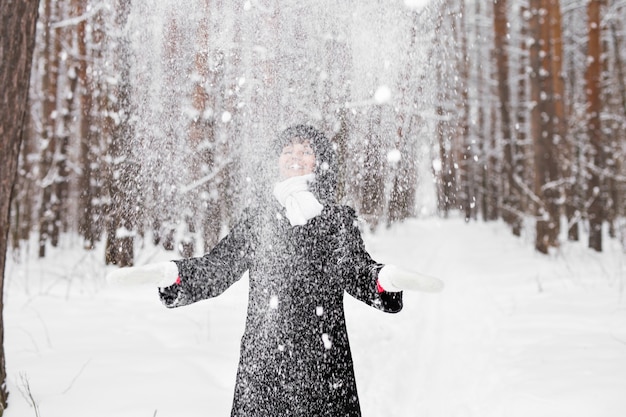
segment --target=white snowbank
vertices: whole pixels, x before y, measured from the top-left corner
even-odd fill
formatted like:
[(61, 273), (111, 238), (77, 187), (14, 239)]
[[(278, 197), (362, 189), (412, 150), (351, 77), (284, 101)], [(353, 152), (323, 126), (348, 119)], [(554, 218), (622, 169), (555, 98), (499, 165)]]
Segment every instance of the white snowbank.
[[(626, 413), (626, 306), (623, 293), (626, 276), (626, 257), (617, 242), (606, 240), (606, 251), (600, 255), (585, 248), (583, 243), (565, 243), (558, 252), (547, 257), (534, 252), (528, 238), (514, 238), (501, 223), (483, 224), (431, 219), (410, 221), (365, 237), (368, 249), (376, 260), (419, 270), (447, 281), (442, 295), (405, 293), (405, 310), (397, 315), (385, 315), (347, 297), (346, 311), (364, 417), (393, 416), (452, 417), (623, 417)], [(35, 253), (19, 264), (9, 258), (5, 288), (5, 339), (10, 397), (5, 417), (36, 416), (28, 399), (31, 394), (42, 417), (229, 416), (246, 304), (246, 277), (218, 298), (171, 311), (161, 306), (154, 288), (105, 287), (102, 250), (89, 253), (63, 247), (52, 251), (47, 259), (38, 260)], [(141, 249), (139, 263), (167, 260), (173, 255), (150, 248)], [(79, 246), (67, 238), (62, 244)]]

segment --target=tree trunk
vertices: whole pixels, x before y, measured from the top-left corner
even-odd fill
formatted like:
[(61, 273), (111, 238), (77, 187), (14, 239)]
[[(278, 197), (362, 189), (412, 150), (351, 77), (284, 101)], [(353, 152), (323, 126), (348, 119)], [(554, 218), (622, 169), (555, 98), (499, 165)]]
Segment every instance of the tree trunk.
[[(605, 122), (602, 127), (603, 137), (606, 138), (604, 146), (604, 153), (605, 157), (603, 170), (605, 175), (602, 191), (602, 199), (604, 202), (604, 218), (608, 227), (608, 235), (611, 239), (616, 237), (617, 201), (616, 202), (617, 190), (616, 178), (619, 154), (618, 140), (616, 139), (620, 134), (620, 125), (623, 121), (620, 122), (617, 117), (613, 117)], [(612, 56), (609, 55), (611, 39), (603, 33), (608, 29), (605, 22), (601, 28), (601, 49), (603, 52), (602, 59), (601, 86), (613, 85), (614, 79), (610, 74), (610, 66), (616, 67), (617, 63), (611, 60)], [(603, 88), (601, 92), (601, 103), (603, 103), (603, 111), (609, 114), (619, 114), (618, 105), (619, 100), (616, 96), (619, 89), (609, 88)], [(603, 0), (600, 6), (608, 4), (607, 0)], [(615, 72), (619, 73), (619, 69)], [(615, 84), (619, 85), (619, 81)]]
[(23, 1), (3, 0), (0, 4), (0, 100), (0, 107), (4, 110), (0, 112), (0, 170), (0, 361), (0, 417), (7, 406), (6, 372), (4, 346), (3, 303), (4, 274), (7, 248), (11, 198), (17, 170), (17, 165), (24, 126), (25, 115), (27, 109), (30, 74), (35, 37), (35, 31), (39, 1)]
[[(444, 217), (448, 217), (449, 212), (456, 204), (456, 192), (457, 188), (456, 173), (456, 166), (453, 156), (453, 147), (450, 140), (451, 134), (448, 121), (446, 120), (445, 113), (442, 105), (437, 105), (436, 110), (437, 119), (438, 117), (436, 132), (439, 151), (439, 166), (436, 175), (438, 187), (438, 210), (442, 212)], [(446, 97), (445, 88), (440, 81), (440, 94), (439, 101), (443, 103)]]
[[(522, 22), (520, 30), (520, 39), (519, 43), (520, 53), (520, 60), (518, 65), (517, 100), (518, 106), (516, 112), (516, 125), (515, 140), (518, 145), (517, 150), (513, 164), (513, 175), (517, 186), (521, 188), (527, 188), (529, 183), (528, 166), (527, 160), (531, 152), (530, 146), (526, 145), (528, 142), (528, 108), (527, 104), (529, 100), (527, 88), (528, 84), (528, 48), (527, 44), (528, 34), (528, 8), (526, 4), (522, 4), (520, 7), (519, 15)], [(524, 192), (520, 190), (519, 199), (520, 216), (529, 212), (529, 196)]]
[[(434, 175), (436, 179), (437, 189), (438, 210), (444, 217), (448, 216), (450, 210), (457, 206), (457, 194), (458, 190), (457, 175), (457, 162), (455, 158), (456, 149), (453, 142), (456, 133), (452, 127), (449, 114), (448, 104), (452, 101), (449, 82), (454, 76), (447, 67), (447, 56), (439, 53), (435, 57), (436, 85), (437, 83), (435, 110), (436, 123), (435, 132), (438, 148), (438, 163), (433, 165)], [(441, 3), (435, 32), (441, 36), (447, 47), (455, 43), (449, 41), (450, 36), (445, 28), (453, 26), (449, 19), (453, 19), (447, 3)]]
[(332, 139), (332, 143), (337, 146), (337, 164), (339, 168), (337, 183), (337, 201), (342, 202), (350, 194), (350, 189), (351, 185), (349, 179), (348, 167), (349, 155), (348, 149), (349, 133), (349, 129), (347, 119), (347, 112), (344, 108), (338, 116), (340, 125), (338, 130)]
[[(580, 144), (582, 141), (579, 133), (570, 131), (567, 135), (565, 144), (566, 148), (564, 157), (565, 161), (565, 165), (563, 168), (563, 174), (565, 181), (565, 213), (567, 220), (567, 237), (569, 241), (579, 241), (579, 225), (583, 212), (583, 205), (581, 195), (582, 186), (583, 182), (581, 178), (582, 172), (580, 161), (581, 148)], [(579, 80), (576, 74), (575, 55), (569, 53), (567, 81), (568, 79), (568, 94), (566, 102), (568, 115), (574, 115), (576, 103), (575, 94)], [(570, 13), (568, 19), (567, 26), (570, 27), (574, 22), (573, 14)]]
[(520, 202), (520, 191), (515, 179), (515, 162), (518, 158), (511, 127), (509, 75), (509, 60), (506, 40), (509, 36), (509, 25), (507, 15), (507, 0), (494, 0), (494, 32), (496, 63), (498, 78), (498, 88), (500, 117), (501, 139), (504, 145), (503, 149), (504, 157), (504, 169), (506, 174), (503, 219), (511, 226), (513, 234), (517, 236), (521, 235), (522, 218), (518, 215), (521, 211)]
[(474, 171), (473, 147), (470, 136), (469, 120), (470, 114), (468, 85), (469, 81), (469, 66), (467, 42), (465, 5), (463, 0), (454, 6), (457, 8), (452, 19), (453, 30), (457, 37), (456, 42), (459, 46), (460, 53), (456, 63), (456, 69), (458, 76), (456, 89), (461, 94), (457, 104), (458, 117), (456, 129), (461, 148), (459, 155), (459, 187), (457, 199), (457, 203), (464, 214), (465, 222), (475, 217), (475, 196)]
[[(559, 2), (554, 0), (542, 0), (542, 8), (547, 11), (541, 22), (542, 72), (542, 91), (541, 112), (548, 117), (542, 117), (542, 134), (545, 139), (547, 176), (544, 183), (542, 199), (546, 207), (547, 219), (546, 230), (549, 247), (557, 247), (560, 230), (561, 187), (560, 181), (558, 144), (559, 140), (557, 104), (557, 91), (554, 80), (561, 74), (554, 74), (555, 67), (560, 68), (560, 63), (562, 52), (554, 49), (555, 42), (560, 43), (560, 15)], [(557, 14), (558, 27), (551, 22)]]
[[(390, 225), (395, 222), (403, 220), (413, 215), (417, 178), (417, 172), (415, 164), (416, 157), (415, 143), (411, 133), (418, 128), (419, 116), (416, 112), (412, 103), (419, 99), (419, 95), (415, 94), (411, 89), (411, 80), (415, 70), (415, 62), (409, 58), (404, 65), (403, 71), (400, 76), (400, 84), (401, 98), (400, 111), (397, 118), (395, 149), (400, 153), (400, 159), (392, 162), (393, 170), (392, 188), (389, 196), (387, 225)], [(410, 52), (417, 47), (417, 31), (418, 17), (417, 13), (412, 13), (413, 23), (409, 46)]]
[(599, 252), (602, 251), (602, 227), (604, 219), (604, 204), (602, 200), (602, 184), (601, 171), (604, 166), (604, 157), (602, 131), (600, 116), (601, 108), (601, 72), (602, 64), (601, 57), (602, 53), (600, 31), (601, 23), (600, 8), (601, 0), (589, 0), (587, 12), (588, 20), (588, 62), (585, 76), (586, 85), (588, 132), (591, 148), (591, 156), (588, 189), (589, 247)]
[(35, 145), (36, 141), (32, 124), (32, 112), (27, 108), (24, 122), (23, 137), (18, 166), (18, 174), (16, 179), (15, 194), (12, 199), (13, 221), (13, 249), (20, 249), (20, 241), (28, 241), (33, 228), (33, 224), (34, 220), (33, 215), (35, 204), (35, 195), (37, 187), (37, 182), (35, 166), (33, 159), (37, 152)]
[(47, 243), (52, 237), (54, 225), (54, 205), (58, 199), (55, 193), (55, 184), (58, 175), (55, 161), (58, 143), (57, 130), (57, 107), (59, 72), (59, 60), (61, 44), (58, 32), (51, 28), (51, 23), (57, 20), (57, 3), (47, 0), (44, 7), (45, 11), (44, 27), (45, 27), (43, 58), (46, 64), (46, 69), (43, 75), (42, 89), (43, 97), (43, 122), (41, 142), (42, 142), (40, 172), (43, 192), (39, 214), (39, 258), (45, 257)]
[(540, 18), (541, 0), (530, 0), (530, 6), (531, 18), (529, 22), (529, 34), (535, 40), (530, 47), (529, 52), (531, 100), (534, 104), (531, 110), (530, 121), (534, 152), (534, 191), (535, 199), (536, 230), (535, 249), (542, 253), (548, 253), (549, 245), (548, 214), (542, 197), (544, 192), (543, 188), (547, 180), (548, 149), (542, 121), (542, 85), (541, 74), (542, 68), (541, 45), (541, 23)]
[(369, 112), (369, 125), (366, 140), (363, 170), (362, 200), (361, 201), (361, 213), (372, 229), (377, 226), (384, 209), (385, 168), (382, 156), (382, 147), (381, 140), (379, 135), (381, 131), (381, 118), (382, 109), (380, 105), (371, 108)]
[[(209, 58), (210, 44), (210, 37), (209, 18), (211, 6), (209, 0), (203, 0), (201, 13), (203, 17), (196, 33), (196, 47), (193, 70), (195, 80), (192, 87), (191, 104), (194, 110), (194, 119), (190, 121), (188, 129), (188, 140), (190, 152), (189, 158), (190, 162), (187, 181), (194, 182), (209, 174), (214, 166), (212, 154), (216, 149), (214, 137), (214, 116), (206, 117), (208, 107), (211, 111), (216, 108), (215, 103), (211, 103), (212, 86), (217, 89), (210, 70), (213, 65)], [(181, 196), (189, 212), (184, 220), (186, 224), (186, 229), (182, 237), (179, 249), (182, 257), (190, 257), (194, 255), (197, 239), (195, 213), (201, 213), (200, 223), (202, 227), (203, 240), (210, 250), (217, 242), (219, 235), (220, 223), (219, 197), (214, 193), (210, 193), (215, 181), (206, 181), (201, 185), (188, 191)], [(218, 227), (212, 227), (216, 219)]]
[[(85, 249), (94, 249), (96, 241), (100, 238), (101, 232), (98, 226), (101, 221), (95, 202), (100, 193), (97, 188), (98, 178), (97, 158), (95, 154), (98, 150), (96, 128), (97, 120), (94, 116), (94, 104), (98, 102), (94, 98), (94, 91), (98, 90), (92, 71), (88, 71), (90, 67), (90, 57), (93, 57), (92, 69), (98, 66), (97, 57), (93, 50), (88, 47), (88, 41), (97, 48), (101, 45), (102, 32), (96, 18), (92, 24), (93, 28), (93, 35), (87, 35), (87, 19), (81, 19), (76, 28), (77, 32), (76, 40), (79, 59), (77, 71), (77, 76), (79, 81), (80, 117), (79, 133), (80, 147), (80, 163), (81, 171), (79, 179), (79, 220), (78, 229), (83, 239), (83, 245)], [(83, 16), (86, 11), (86, 2), (82, 0), (75, 0), (75, 16)]]
[(115, 74), (117, 81), (113, 87), (112, 96), (116, 98), (110, 105), (108, 122), (111, 132), (109, 151), (111, 158), (108, 177), (109, 201), (107, 224), (107, 236), (105, 258), (106, 264), (114, 264), (121, 267), (134, 265), (134, 238), (137, 226), (136, 217), (139, 196), (137, 190), (137, 167), (133, 160), (132, 152), (128, 145), (128, 141), (132, 138), (132, 131), (130, 89), (129, 79), (130, 53), (128, 41), (123, 33), (130, 7), (130, 0), (118, 0), (115, 8), (117, 32), (115, 54)]
[[(560, 178), (564, 179), (563, 183), (564, 187), (562, 191), (567, 198), (571, 193), (572, 183), (568, 182), (571, 174), (568, 169), (571, 159), (568, 134), (567, 130), (566, 101), (566, 96), (563, 69), (563, 46), (562, 17), (560, 4), (559, 0), (549, 0), (549, 23), (552, 57), (551, 64), (554, 108), (553, 125), (555, 140), (553, 144), (553, 148), (557, 155), (554, 161), (555, 167), (555, 173)], [(566, 217), (568, 221), (568, 236), (572, 225), (575, 221), (576, 211), (572, 209), (572, 205), (566, 197), (564, 204)], [(556, 218), (558, 225), (558, 211), (557, 209)]]
[[(481, 213), (481, 217), (483, 221), (487, 221), (489, 217), (488, 181), (487, 180), (488, 167), (487, 142), (488, 135), (487, 116), (488, 111), (491, 101), (488, 96), (490, 89), (486, 82), (491, 66), (488, 59), (484, 59), (490, 53), (482, 48), (472, 48), (475, 54), (473, 58), (477, 64), (472, 75), (475, 80), (475, 88), (477, 97), (475, 122), (476, 128), (477, 154), (477, 161), (480, 167), (477, 171), (476, 180), (478, 183), (478, 206)], [(475, 12), (474, 27), (477, 33), (477, 39), (484, 39), (487, 35), (487, 28), (482, 24), (479, 17), (483, 15), (483, 6), (481, 2), (475, 2)]]
[[(618, 87), (618, 92), (615, 101), (616, 113), (621, 114), (622, 118), (622, 127), (615, 130), (619, 130), (617, 134), (623, 137), (626, 120), (626, 80), (626, 73), (623, 62), (621, 49), (622, 45), (621, 39), (618, 35), (615, 21), (611, 21), (610, 24), (611, 37), (613, 42), (613, 59), (616, 75)], [(623, 212), (626, 198), (624, 194), (626, 187), (620, 186), (620, 181), (615, 178), (622, 172), (622, 168), (626, 150), (626, 143), (620, 148), (618, 143), (614, 145), (613, 161), (614, 165), (612, 169), (614, 174), (609, 186), (609, 193), (613, 202), (612, 215), (616, 218)], [(616, 232), (614, 227), (612, 227), (610, 233), (611, 238), (616, 236)], [(613, 218), (611, 224), (615, 223)], [(622, 184), (626, 181), (622, 180)]]

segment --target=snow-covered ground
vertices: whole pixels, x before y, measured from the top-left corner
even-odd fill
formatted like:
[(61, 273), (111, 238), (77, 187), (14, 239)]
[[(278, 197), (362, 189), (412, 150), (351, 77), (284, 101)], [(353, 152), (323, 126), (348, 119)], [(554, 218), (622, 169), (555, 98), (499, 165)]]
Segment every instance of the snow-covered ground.
[[(514, 238), (501, 223), (465, 223), (460, 220), (421, 219), (365, 235), (366, 245), (375, 259), (416, 269), (444, 279), (447, 286), (442, 294), (405, 293), (405, 309), (399, 315), (386, 315), (346, 297), (346, 311), (364, 417), (624, 417), (626, 408), (626, 254), (617, 241), (605, 240), (605, 252), (600, 254), (585, 248), (585, 243), (567, 243), (548, 257), (533, 252), (532, 237)], [(49, 258), (39, 261), (33, 247), (23, 262), (8, 261), (5, 289), (5, 345), (10, 396), (5, 417), (74, 417), (229, 416), (247, 295), (245, 278), (220, 297), (171, 311), (161, 305), (153, 287), (110, 287), (105, 284), (102, 250), (88, 253), (71, 248), (81, 246), (67, 237), (61, 249), (51, 250)], [(167, 259), (172, 255), (147, 247), (140, 250), (138, 264)]]

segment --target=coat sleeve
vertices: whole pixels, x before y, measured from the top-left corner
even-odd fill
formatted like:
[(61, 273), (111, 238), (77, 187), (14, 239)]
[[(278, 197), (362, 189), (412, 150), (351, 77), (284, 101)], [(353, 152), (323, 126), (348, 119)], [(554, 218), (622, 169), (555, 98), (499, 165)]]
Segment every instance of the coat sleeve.
[(403, 303), (402, 292), (379, 292), (377, 284), (378, 273), (384, 265), (374, 261), (366, 250), (357, 223), (357, 218), (353, 209), (345, 207), (346, 212), (341, 216), (343, 220), (339, 232), (339, 247), (342, 252), (340, 259), (345, 280), (346, 290), (353, 297), (373, 307), (389, 313), (397, 313), (402, 309)]
[(174, 261), (178, 268), (180, 280), (175, 284), (159, 290), (161, 300), (165, 306), (170, 308), (184, 306), (201, 300), (218, 296), (242, 277), (245, 271), (249, 269), (251, 252), (250, 216), (247, 212), (243, 220), (239, 221), (233, 228), (212, 250), (202, 257), (188, 258)]

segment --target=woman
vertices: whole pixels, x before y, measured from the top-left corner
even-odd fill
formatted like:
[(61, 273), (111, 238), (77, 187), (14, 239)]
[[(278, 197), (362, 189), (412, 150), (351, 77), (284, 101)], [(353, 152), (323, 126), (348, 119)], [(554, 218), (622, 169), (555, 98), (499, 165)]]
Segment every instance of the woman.
[(388, 313), (397, 313), (403, 308), (401, 287), (439, 291), (441, 282), (377, 263), (366, 252), (358, 229), (354, 210), (335, 202), (336, 164), (333, 148), (325, 136), (310, 126), (299, 125), (283, 131), (276, 143), (280, 181), (275, 186), (271, 198), (245, 211), (242, 220), (205, 256), (133, 269), (135, 278), (157, 271), (177, 280), (174, 284), (158, 290), (166, 307), (179, 307), (219, 295), (249, 270), (249, 294), (247, 318), (243, 337), (231, 416), (253, 417), (303, 416), (361, 416), (343, 307), (343, 297), (345, 292), (373, 307)]

